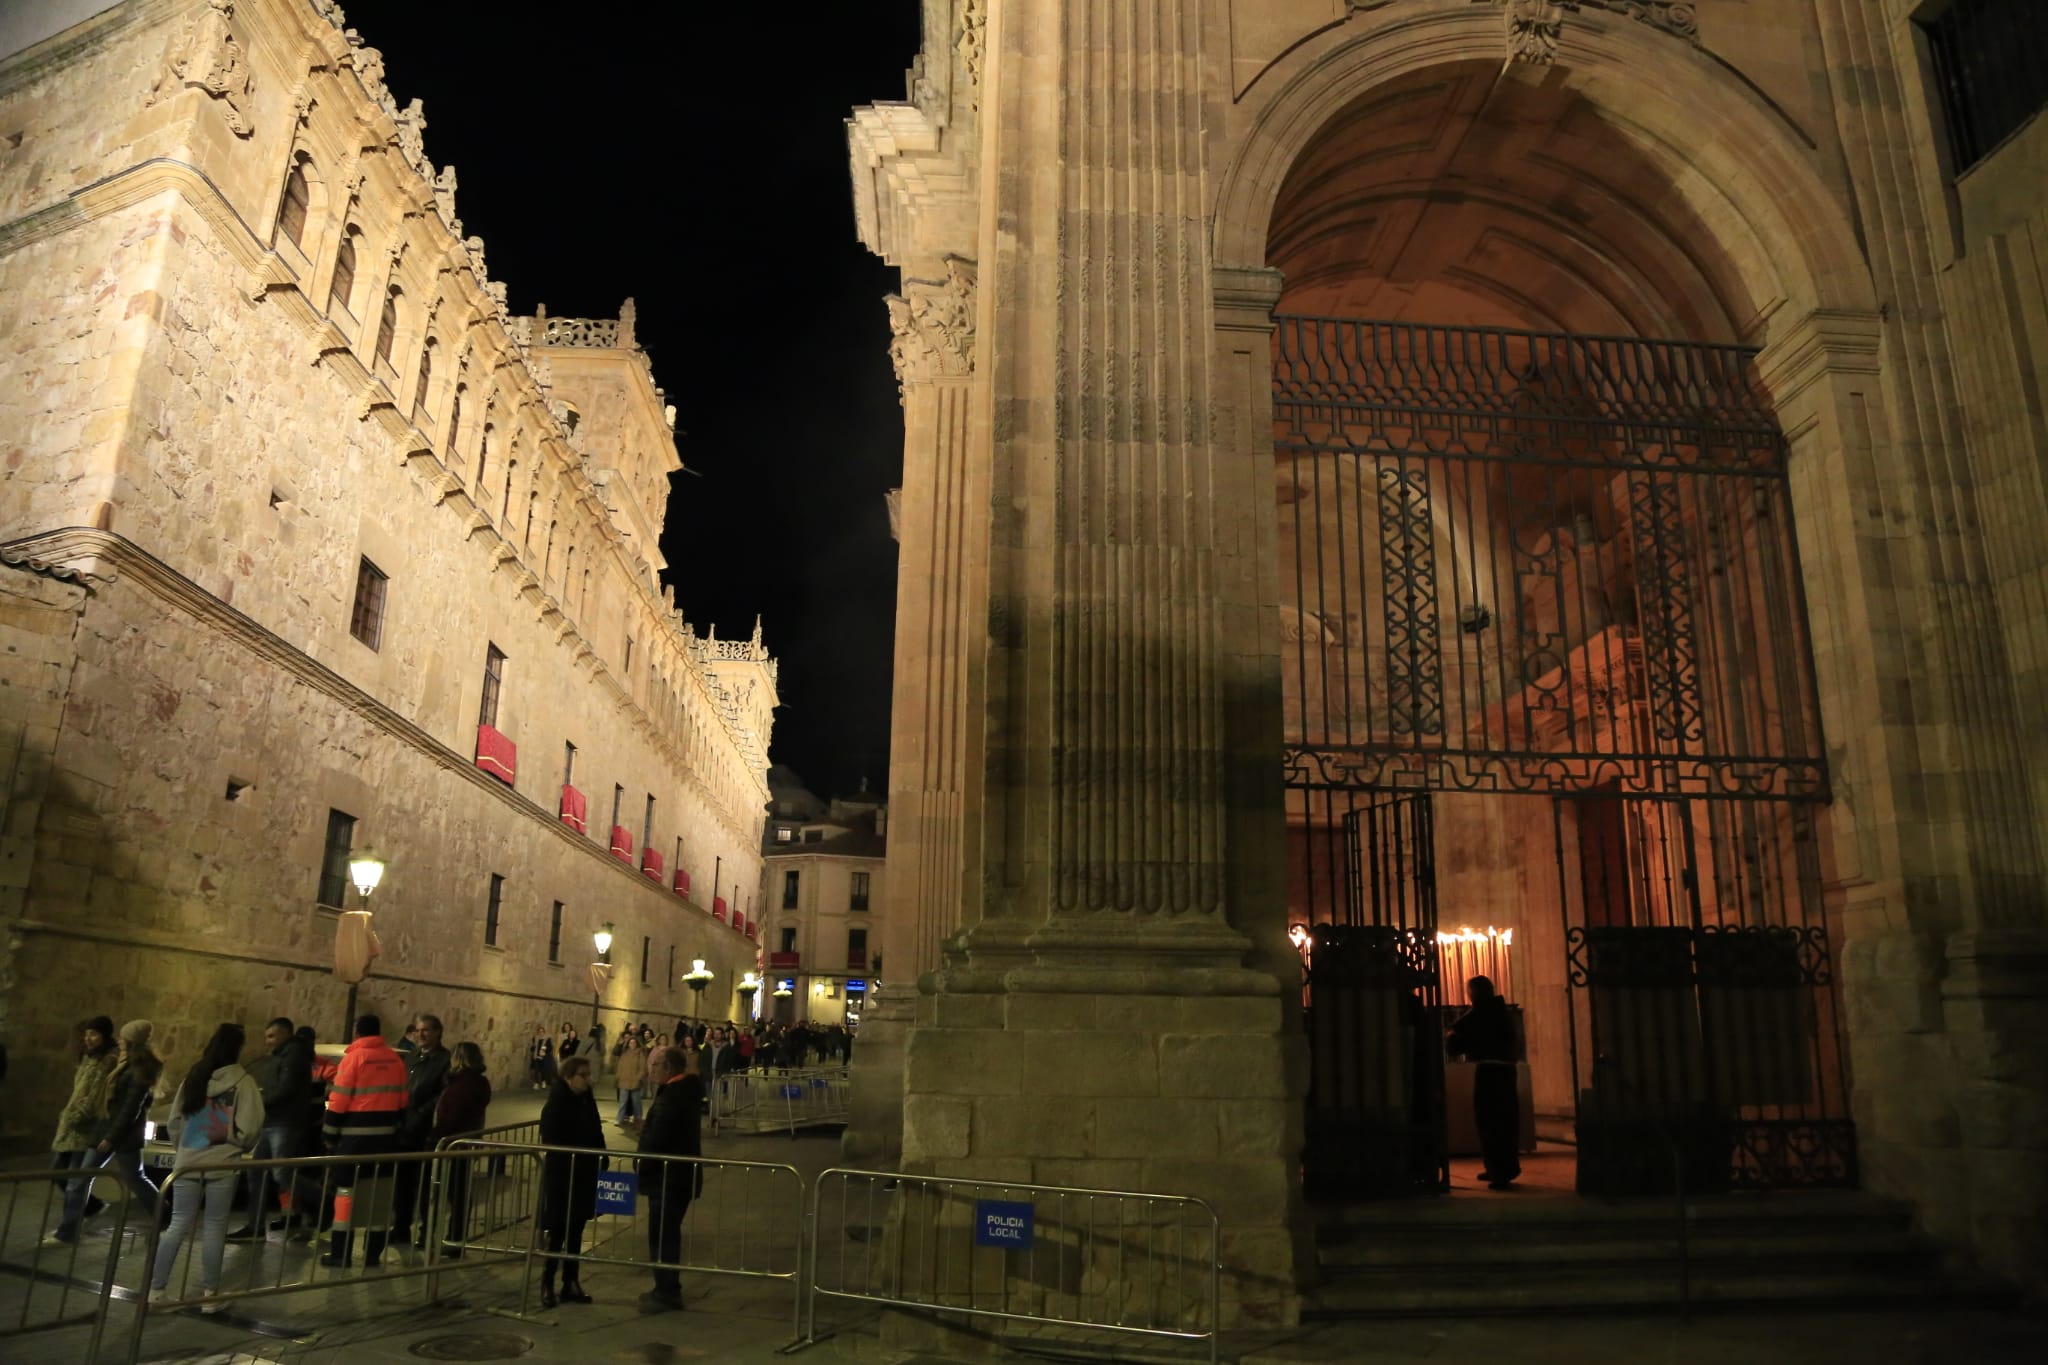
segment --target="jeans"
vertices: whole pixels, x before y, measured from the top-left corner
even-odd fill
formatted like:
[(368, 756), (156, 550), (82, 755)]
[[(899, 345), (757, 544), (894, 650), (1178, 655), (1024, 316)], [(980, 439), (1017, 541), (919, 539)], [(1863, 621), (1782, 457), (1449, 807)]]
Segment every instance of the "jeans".
[(225, 1251), (227, 1227), (239, 1175), (230, 1168), (202, 1173), (188, 1171), (172, 1182), (173, 1217), (160, 1242), (151, 1282), (153, 1290), (167, 1289), (179, 1254), (203, 1206), (204, 1220), (201, 1232), (201, 1293), (211, 1293), (218, 1287)]
[(629, 1118), (640, 1116), (641, 1112), (642, 1089), (627, 1089), (622, 1086), (619, 1090), (616, 1122), (623, 1125)]
[[(299, 1155), (303, 1129), (297, 1124), (266, 1124), (252, 1153), (252, 1159), (289, 1158)], [(262, 1168), (248, 1172), (249, 1208), (248, 1224), (261, 1232), (268, 1214), (270, 1194), (273, 1182), (281, 1186), (290, 1179), (288, 1173), (282, 1176), (272, 1168)]]
[[(143, 1170), (140, 1151), (112, 1151), (103, 1156), (94, 1149), (83, 1152), (85, 1170), (103, 1170), (116, 1176), (128, 1191), (142, 1201), (147, 1210), (155, 1210), (159, 1190)], [(93, 1182), (91, 1176), (71, 1182), (66, 1191), (61, 1218), (55, 1234), (64, 1241), (75, 1240), (79, 1223), (83, 1217)]]

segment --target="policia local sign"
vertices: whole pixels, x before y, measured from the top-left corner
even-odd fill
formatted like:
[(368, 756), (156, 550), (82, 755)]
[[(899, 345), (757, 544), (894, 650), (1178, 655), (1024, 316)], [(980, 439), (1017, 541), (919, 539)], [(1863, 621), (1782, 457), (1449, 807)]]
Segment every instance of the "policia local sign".
[(976, 1245), (1028, 1250), (1033, 1244), (1034, 1228), (1034, 1209), (1029, 1202), (978, 1200), (976, 1204)]

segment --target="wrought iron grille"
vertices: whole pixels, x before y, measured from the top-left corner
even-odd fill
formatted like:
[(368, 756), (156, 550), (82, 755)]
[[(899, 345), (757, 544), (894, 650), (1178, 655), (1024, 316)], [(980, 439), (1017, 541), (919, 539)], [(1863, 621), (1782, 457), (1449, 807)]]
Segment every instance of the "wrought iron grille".
[(1828, 791), (1786, 482), (1785, 449), (1743, 347), (1285, 316), (1276, 319), (1274, 395), (1282, 563), (1287, 777), (1290, 785), (1558, 792), (1612, 787), (1636, 793), (1823, 798)]

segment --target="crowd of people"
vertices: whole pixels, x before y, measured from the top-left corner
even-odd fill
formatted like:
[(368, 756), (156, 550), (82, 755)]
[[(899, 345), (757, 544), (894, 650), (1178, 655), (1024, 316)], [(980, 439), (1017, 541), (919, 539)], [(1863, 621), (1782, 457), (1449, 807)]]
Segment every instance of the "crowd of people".
[[(153, 1024), (96, 1016), (79, 1025), (79, 1060), (52, 1139), (52, 1165), (63, 1187), (60, 1218), (45, 1245), (74, 1245), (100, 1214), (93, 1176), (112, 1174), (161, 1234), (151, 1280), (151, 1299), (167, 1297), (181, 1256), (196, 1245), (201, 1312), (215, 1312), (227, 1244), (282, 1233), (289, 1240), (327, 1239), (318, 1263), (339, 1269), (354, 1264), (360, 1228), (363, 1268), (377, 1269), (394, 1243), (402, 1260), (425, 1250), (431, 1220), (429, 1162), (391, 1160), (485, 1128), (493, 1091), (482, 1049), (468, 1040), (445, 1046), (440, 1017), (421, 1012), (392, 1044), (378, 1015), (361, 1015), (338, 1061), (319, 1058), (314, 1031), (278, 1016), (265, 1027), (261, 1054), (247, 1059), (244, 1026), (222, 1022), (191, 1066), (172, 1082), (152, 1045)], [(839, 1025), (763, 1023), (737, 1026), (685, 1017), (670, 1036), (647, 1023), (627, 1025), (608, 1047), (601, 1025), (584, 1037), (566, 1021), (558, 1032), (537, 1024), (527, 1057), (529, 1085), (545, 1091), (539, 1134), (545, 1153), (536, 1224), (545, 1242), (542, 1305), (590, 1303), (578, 1273), (582, 1234), (592, 1216), (606, 1143), (593, 1084), (608, 1064), (618, 1093), (615, 1123), (636, 1133), (652, 1261), (677, 1261), (682, 1220), (702, 1181), (701, 1168), (660, 1158), (701, 1155), (702, 1112), (716, 1077), (753, 1068), (851, 1060), (852, 1032)], [(468, 1230), (470, 1160), (447, 1163), (442, 1258), (459, 1258)], [(160, 1135), (173, 1147), (169, 1222), (144, 1159), (153, 1109), (169, 1109)], [(657, 1269), (643, 1311), (683, 1307), (677, 1271)], [(284, 1176), (270, 1165), (246, 1166), (242, 1159), (320, 1157), (350, 1158)], [(238, 1189), (245, 1193), (246, 1221), (230, 1230)]]

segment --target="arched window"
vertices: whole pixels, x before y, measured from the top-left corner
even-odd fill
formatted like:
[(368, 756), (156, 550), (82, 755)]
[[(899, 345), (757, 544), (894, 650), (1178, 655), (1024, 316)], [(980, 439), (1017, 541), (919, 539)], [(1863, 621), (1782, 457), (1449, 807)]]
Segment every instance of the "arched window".
[(509, 524), (509, 504), (518, 467), (516, 457), (509, 461), (504, 481), (499, 522), (501, 526)]
[(389, 365), (397, 323), (397, 300), (401, 291), (395, 285), (388, 288), (380, 315), (374, 356)]
[(430, 337), (423, 348), (419, 364), (413, 403), (416, 415), (423, 413), (426, 405), (432, 376), (433, 358), (436, 342)]
[(327, 311), (352, 311), (352, 300), (356, 269), (356, 242), (360, 234), (352, 227), (344, 230), (337, 252), (329, 291)]
[(552, 549), (558, 522), (551, 519), (548, 528), (544, 553), (543, 582), (547, 581), (551, 569)]
[(450, 472), (454, 472), (454, 462), (461, 418), (462, 398), (467, 386), (458, 385), (451, 402), (444, 439), (444, 465)]
[(303, 248), (303, 238), (308, 218), (310, 203), (310, 185), (306, 170), (307, 158), (302, 154), (296, 154), (293, 159), (286, 178), (278, 216), (278, 228), (294, 245)]
[(479, 444), (479, 451), (476, 466), (474, 483), (478, 494), (482, 492), (490, 447), (494, 432), (494, 425), (487, 420), (484, 425)]

